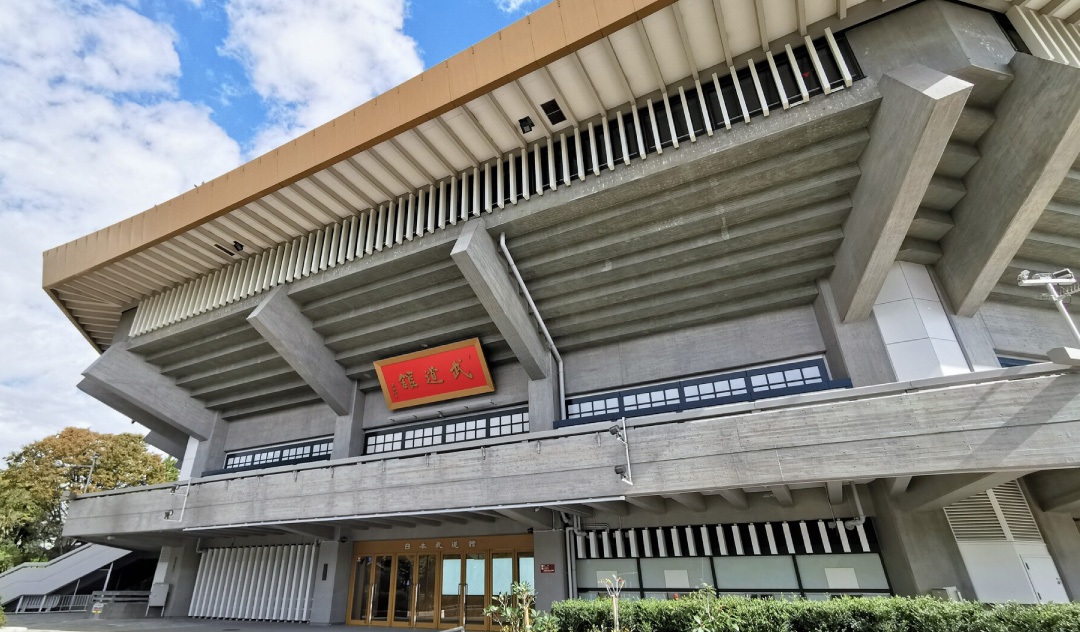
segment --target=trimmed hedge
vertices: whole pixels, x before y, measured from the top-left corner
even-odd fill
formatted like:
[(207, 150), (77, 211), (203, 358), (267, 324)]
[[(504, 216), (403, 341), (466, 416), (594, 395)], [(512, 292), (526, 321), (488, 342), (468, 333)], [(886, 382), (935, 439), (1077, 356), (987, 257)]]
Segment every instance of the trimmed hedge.
[[(619, 605), (620, 625), (625, 632), (1080, 632), (1080, 603), (1037, 605), (988, 605), (975, 602), (951, 602), (925, 597), (842, 598), (825, 601), (756, 599), (692, 595), (676, 600), (621, 600)], [(602, 597), (595, 600), (569, 600), (553, 604), (551, 613), (558, 618), (560, 632), (605, 632), (613, 630), (611, 599)]]

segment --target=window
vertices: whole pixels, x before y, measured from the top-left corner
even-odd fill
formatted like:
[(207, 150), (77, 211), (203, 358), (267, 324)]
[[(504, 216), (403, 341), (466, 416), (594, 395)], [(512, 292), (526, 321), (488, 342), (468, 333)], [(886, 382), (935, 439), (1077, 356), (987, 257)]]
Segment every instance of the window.
[(434, 422), (382, 431), (377, 431), (367, 434), (365, 442), (365, 454), (377, 454), (401, 450), (407, 450), (504, 436), (529, 432), (529, 421), (527, 409), (519, 408), (463, 418)]
[(226, 455), (225, 469), (220, 471), (204, 472), (204, 475), (247, 469), (255, 469), (277, 465), (283, 465), (330, 459), (333, 449), (333, 439), (328, 437), (311, 441), (233, 453)]

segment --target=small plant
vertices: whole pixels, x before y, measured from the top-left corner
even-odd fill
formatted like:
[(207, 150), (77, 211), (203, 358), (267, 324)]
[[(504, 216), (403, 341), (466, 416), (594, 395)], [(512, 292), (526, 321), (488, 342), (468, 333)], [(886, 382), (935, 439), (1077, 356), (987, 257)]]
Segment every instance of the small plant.
[(484, 614), (501, 626), (503, 632), (558, 632), (559, 628), (558, 619), (550, 614), (539, 613), (534, 609), (535, 597), (530, 584), (526, 582), (516, 582), (511, 585), (511, 593), (501, 593), (493, 598), (493, 604), (484, 609)]
[(601, 580), (612, 600), (613, 618), (613, 628), (614, 632), (619, 632), (621, 629), (619, 623), (619, 598), (622, 590), (625, 584), (624, 580), (616, 575), (613, 575), (611, 579), (607, 579)]

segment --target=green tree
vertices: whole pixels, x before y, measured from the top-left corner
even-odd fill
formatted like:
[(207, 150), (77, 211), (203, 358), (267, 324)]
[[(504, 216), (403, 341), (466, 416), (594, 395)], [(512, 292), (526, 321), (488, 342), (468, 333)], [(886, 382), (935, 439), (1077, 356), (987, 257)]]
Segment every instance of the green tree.
[(105, 434), (79, 428), (67, 428), (60, 432), (25, 446), (6, 457), (6, 469), (0, 472), (0, 570), (25, 561), (51, 558), (62, 553), (65, 546), (61, 536), (66, 510), (67, 494), (86, 493), (167, 482), (178, 479), (175, 461), (169, 463), (159, 455), (150, 452), (140, 436), (133, 434)]

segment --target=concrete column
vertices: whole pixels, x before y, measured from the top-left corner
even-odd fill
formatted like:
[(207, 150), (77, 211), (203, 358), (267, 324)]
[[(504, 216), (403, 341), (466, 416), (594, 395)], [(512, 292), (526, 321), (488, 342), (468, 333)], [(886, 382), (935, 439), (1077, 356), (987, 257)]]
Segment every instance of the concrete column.
[(857, 161), (862, 175), (852, 195), (852, 210), (844, 224), (845, 238), (835, 253), (836, 265), (831, 276), (837, 305), (845, 323), (867, 318), (895, 260), (972, 88), (972, 84), (920, 65), (912, 65), (890, 71), (878, 81), (883, 100), (869, 125), (870, 141)]
[(1019, 481), (1029, 500), (1029, 506), (1049, 552), (1054, 561), (1067, 594), (1072, 601), (1080, 601), (1080, 527), (1070, 513), (1048, 512), (1042, 510), (1037, 502), (1031, 502), (1032, 496), (1026, 480)]
[(922, 265), (898, 261), (890, 268), (883, 287), (874, 304), (873, 311), (897, 379), (903, 381), (958, 374), (970, 372), (968, 364), (927, 268)]
[(319, 546), (310, 623), (318, 625), (339, 624), (345, 622), (352, 568), (352, 558), (353, 542), (322, 541)]
[(946, 517), (943, 511), (907, 512), (898, 508), (890, 494), (890, 487), (885, 479), (878, 479), (869, 486), (875, 510), (874, 523), (881, 546), (881, 553), (894, 593), (904, 596), (924, 595), (934, 588), (955, 586), (965, 599), (975, 599), (975, 591)]
[(169, 584), (169, 592), (164, 612), (165, 617), (187, 617), (193, 594), (200, 557), (196, 550), (196, 543), (192, 542), (180, 547), (162, 547), (158, 565), (154, 579), (155, 583), (159, 581)]
[(364, 425), (365, 393), (354, 387), (351, 409), (348, 413), (338, 416), (335, 425), (334, 444), (332, 459), (339, 459), (359, 456), (363, 453), (364, 443)]
[[(565, 532), (561, 529), (556, 531), (539, 531), (534, 533), (534, 576), (533, 581), (536, 597), (536, 609), (548, 612), (553, 602), (568, 598), (565, 537)], [(554, 573), (542, 573), (542, 565), (554, 565)]]
[(943, 255), (936, 265), (945, 290), (958, 314), (968, 316), (975, 313), (1001, 278), (1080, 153), (1080, 69), (1018, 53), (1009, 64), (1015, 78), (993, 111), (996, 121), (979, 142), (980, 159), (963, 178), (967, 193), (951, 212), (955, 225), (941, 241)]
[(528, 390), (528, 401), (530, 425), (530, 431), (553, 430), (553, 421), (561, 417), (561, 404), (559, 398), (559, 387), (557, 371), (557, 366), (553, 357), (549, 353), (548, 361), (549, 365), (547, 378), (529, 381)]
[(877, 323), (873, 318), (851, 323), (844, 323), (836, 306), (830, 281), (821, 278), (818, 282), (819, 295), (813, 305), (815, 314), (826, 349), (826, 358), (832, 378), (850, 378), (855, 387), (894, 382), (896, 379)]

